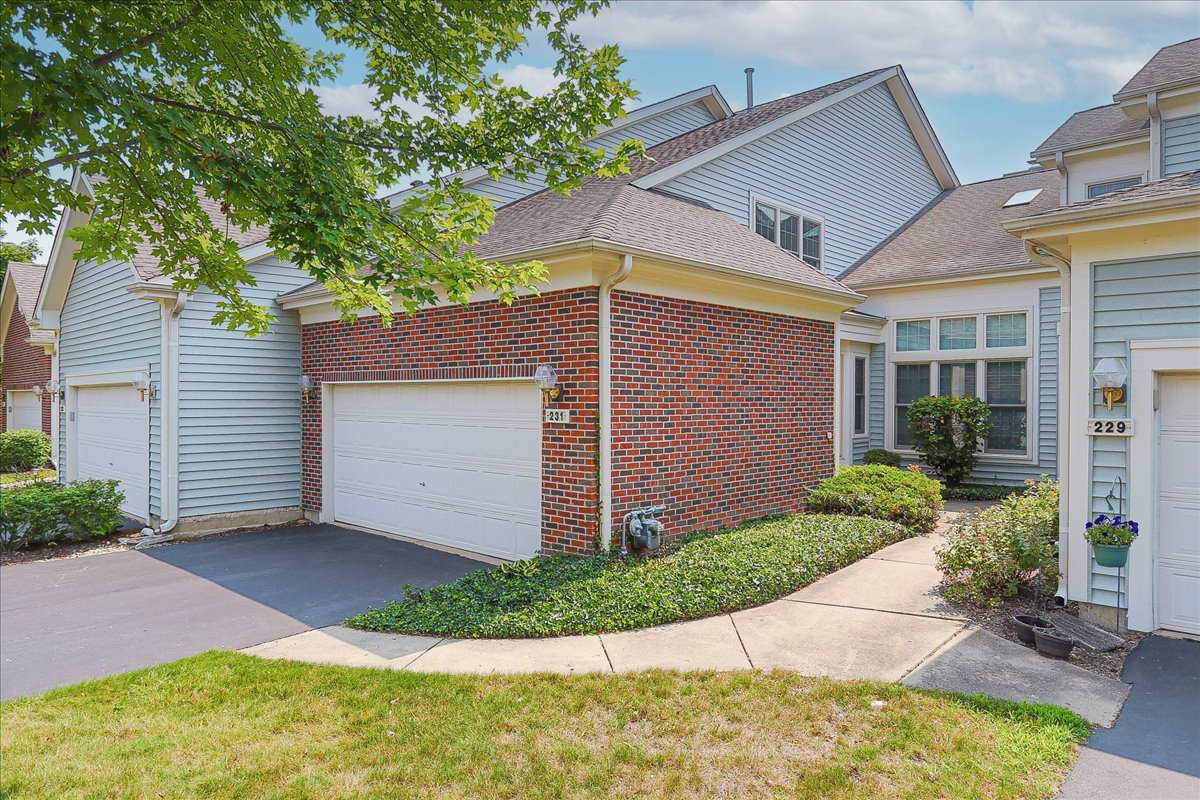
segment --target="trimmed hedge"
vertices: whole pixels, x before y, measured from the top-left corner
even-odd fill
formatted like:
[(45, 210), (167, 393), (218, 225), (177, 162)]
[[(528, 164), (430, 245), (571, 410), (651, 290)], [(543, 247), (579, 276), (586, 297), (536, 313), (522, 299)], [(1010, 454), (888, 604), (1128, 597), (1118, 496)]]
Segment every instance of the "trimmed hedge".
[(908, 531), (896, 524), (860, 518), (804, 515), (756, 522), (729, 531), (692, 536), (668, 555), (646, 558), (603, 553), (589, 556), (559, 555), (530, 562), (536, 569), (475, 571), (451, 583), (425, 590), (405, 586), (406, 598), (348, 619), (348, 625), (373, 630), (463, 638), (525, 638), (623, 631), (712, 615), (771, 602), (906, 536)]
[(940, 515), (944, 508), (940, 483), (915, 470), (903, 470), (881, 465), (844, 466), (832, 477), (821, 483), (808, 497), (808, 508), (814, 512), (868, 517), (895, 522), (922, 532), (931, 532), (936, 526)]
[(51, 437), (41, 431), (26, 429), (19, 429), (0, 433), (0, 472), (24, 472), (42, 468), (47, 464), (51, 453)]
[(863, 458), (863, 464), (868, 465), (882, 465), (899, 468), (902, 462), (901, 456), (895, 452), (880, 448), (874, 448), (865, 452)]
[(967, 501), (994, 501), (1003, 499), (1010, 496), (1024, 493), (1026, 486), (974, 485), (961, 485), (959, 486), (944, 486), (942, 491), (944, 500)]
[(38, 546), (59, 541), (80, 541), (105, 536), (120, 528), (121, 522), (120, 504), (123, 499), (116, 480), (84, 480), (65, 485), (50, 483), (37, 483), (0, 492), (0, 549), (11, 550)]

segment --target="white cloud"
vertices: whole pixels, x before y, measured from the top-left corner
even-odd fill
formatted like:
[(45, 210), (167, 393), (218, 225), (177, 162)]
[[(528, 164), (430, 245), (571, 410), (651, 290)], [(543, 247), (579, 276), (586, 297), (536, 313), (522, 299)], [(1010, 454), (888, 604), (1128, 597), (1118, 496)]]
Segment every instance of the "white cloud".
[(847, 75), (899, 62), (922, 91), (933, 94), (999, 96), (1036, 102), (1058, 99), (1075, 90), (1116, 91), (1160, 45), (1193, 35), (1198, 14), (1195, 2), (1015, 2), (1011, 0), (977, 0), (971, 8), (964, 3), (929, 0), (822, 2), (680, 2), (676, 0), (655, 0), (651, 2), (619, 2), (596, 17), (580, 20), (575, 29), (591, 44), (614, 41), (626, 49), (659, 48), (693, 48), (746, 58), (748, 64), (763, 58), (812, 69), (845, 71)]
[(520, 85), (533, 96), (541, 96), (550, 92), (562, 82), (563, 78), (554, 74), (553, 69), (546, 67), (539, 67), (527, 64), (517, 64), (497, 72), (504, 83), (510, 85)]
[(18, 229), (18, 223), (26, 217), (15, 215), (5, 215), (0, 221), (0, 237), (8, 241), (22, 243), (31, 238), (37, 241), (40, 248), (40, 253), (35, 259), (40, 263), (45, 263), (54, 239), (54, 233), (32, 235)]

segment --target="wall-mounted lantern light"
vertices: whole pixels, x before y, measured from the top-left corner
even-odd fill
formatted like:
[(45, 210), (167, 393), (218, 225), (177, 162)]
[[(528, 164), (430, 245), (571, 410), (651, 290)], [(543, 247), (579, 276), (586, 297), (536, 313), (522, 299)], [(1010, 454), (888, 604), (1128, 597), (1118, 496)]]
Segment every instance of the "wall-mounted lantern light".
[(308, 375), (301, 375), (298, 381), (298, 384), (301, 391), (303, 402), (307, 403), (310, 399), (315, 386), (315, 383), (312, 377)]
[(51, 395), (53, 399), (62, 400), (65, 394), (65, 388), (58, 380), (52, 379), (47, 382), (45, 388)]
[(43, 388), (35, 384), (31, 389), (31, 391), (35, 396), (40, 399), (43, 394)]
[(1126, 384), (1128, 377), (1128, 370), (1123, 358), (1104, 357), (1097, 362), (1092, 374), (1096, 387), (1101, 389), (1108, 410), (1112, 410), (1114, 403), (1126, 400)]
[(534, 376), (534, 380), (536, 384), (541, 391), (543, 400), (543, 406), (549, 406), (550, 402), (557, 399), (561, 396), (561, 389), (557, 384), (557, 376), (553, 367), (543, 363), (536, 368)]
[(152, 400), (156, 395), (155, 389), (150, 382), (149, 375), (144, 372), (136, 372), (131, 379), (131, 383), (135, 389), (139, 391), (140, 400), (144, 402), (148, 395)]

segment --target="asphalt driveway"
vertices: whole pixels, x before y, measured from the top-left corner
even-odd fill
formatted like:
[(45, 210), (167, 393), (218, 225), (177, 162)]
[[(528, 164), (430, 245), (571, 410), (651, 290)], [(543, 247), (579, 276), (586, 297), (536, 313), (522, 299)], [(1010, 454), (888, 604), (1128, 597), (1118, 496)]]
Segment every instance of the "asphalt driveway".
[(238, 649), (340, 622), (349, 615), (399, 597), (403, 584), (426, 587), (446, 582), (486, 565), (482, 562), (375, 535), (326, 525), (293, 527), (176, 544), (151, 549), (7, 566), (0, 569), (0, 698), (22, 697), (74, 682), (163, 663), (214, 648)]

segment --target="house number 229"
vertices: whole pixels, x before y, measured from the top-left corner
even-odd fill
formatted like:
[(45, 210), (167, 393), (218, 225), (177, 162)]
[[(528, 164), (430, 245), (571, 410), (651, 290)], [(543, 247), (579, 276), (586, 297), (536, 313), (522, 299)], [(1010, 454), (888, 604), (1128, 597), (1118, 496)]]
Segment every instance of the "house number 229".
[(1134, 432), (1133, 419), (1104, 419), (1092, 418), (1087, 421), (1089, 435), (1096, 436), (1132, 436)]

